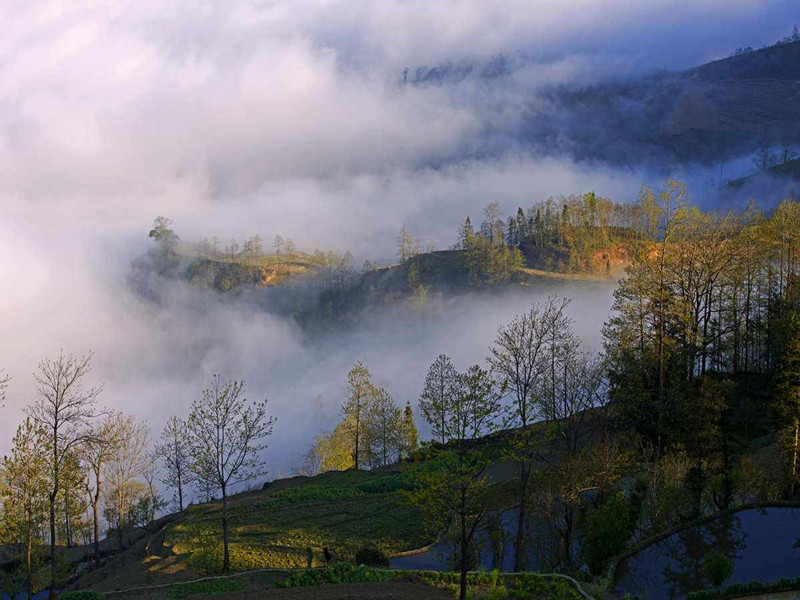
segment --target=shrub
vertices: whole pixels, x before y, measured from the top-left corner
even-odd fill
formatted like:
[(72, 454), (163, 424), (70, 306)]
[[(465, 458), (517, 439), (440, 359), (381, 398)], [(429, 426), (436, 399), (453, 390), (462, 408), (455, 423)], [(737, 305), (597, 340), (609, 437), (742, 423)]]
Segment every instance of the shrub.
[(324, 584), (374, 582), (384, 582), (403, 575), (403, 572), (381, 571), (363, 565), (357, 566), (344, 562), (340, 562), (324, 569), (307, 570), (290, 576), (275, 586), (281, 588), (316, 586)]
[(364, 546), (357, 550), (355, 554), (355, 560), (356, 564), (377, 567), (386, 567), (389, 565), (389, 561), (385, 553), (378, 548), (370, 546)]
[(415, 482), (415, 478), (413, 472), (406, 472), (402, 473), (397, 473), (381, 477), (361, 484), (356, 487), (364, 493), (372, 494), (396, 492), (402, 490), (407, 491), (413, 489)]
[(605, 504), (587, 515), (583, 524), (584, 539), (583, 544), (583, 552), (588, 565), (594, 573), (599, 572), (608, 560), (612, 557), (623, 551), (633, 531), (633, 510), (623, 493), (621, 492), (611, 497)]
[(75, 591), (71, 591), (65, 592), (59, 595), (59, 600), (104, 600), (105, 596), (101, 593), (96, 591), (82, 590)]
[(222, 572), (224, 561), (224, 549), (221, 543), (210, 544), (201, 544), (198, 549), (193, 551), (189, 557), (188, 562), (189, 567), (201, 575), (205, 576), (218, 574)]
[(318, 501), (332, 501), (346, 499), (360, 496), (366, 493), (359, 487), (352, 487), (306, 484), (299, 486), (283, 489), (271, 495), (261, 502), (254, 505), (255, 510), (266, 510), (299, 504)]
[(719, 588), (733, 573), (733, 564), (731, 560), (725, 553), (718, 551), (711, 551), (705, 556), (704, 563), (704, 569), (706, 576), (715, 588)]
[(548, 578), (542, 577), (532, 574), (525, 573), (514, 578), (514, 587), (511, 596), (517, 600), (583, 600), (580, 595), (566, 580), (559, 578)]

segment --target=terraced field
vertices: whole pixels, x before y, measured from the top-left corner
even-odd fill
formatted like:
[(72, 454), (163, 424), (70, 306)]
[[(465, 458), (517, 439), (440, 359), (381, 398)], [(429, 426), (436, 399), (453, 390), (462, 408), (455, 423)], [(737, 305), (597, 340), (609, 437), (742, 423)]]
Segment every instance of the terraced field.
[[(327, 473), (306, 481), (301, 480), (280, 488), (240, 494), (231, 498), (230, 505), (232, 567), (235, 571), (262, 568), (294, 568), (307, 566), (309, 551), (314, 565), (324, 563), (323, 548), (327, 546), (337, 558), (350, 559), (360, 547), (368, 544), (377, 546), (388, 555), (420, 547), (431, 541), (425, 536), (417, 510), (404, 502), (399, 492), (404, 476), (395, 472), (382, 473), (348, 471), (341, 473)], [(218, 503), (190, 507), (181, 520), (167, 529), (163, 546), (171, 552), (186, 558), (190, 567), (199, 573), (213, 573), (221, 567), (221, 507)]]

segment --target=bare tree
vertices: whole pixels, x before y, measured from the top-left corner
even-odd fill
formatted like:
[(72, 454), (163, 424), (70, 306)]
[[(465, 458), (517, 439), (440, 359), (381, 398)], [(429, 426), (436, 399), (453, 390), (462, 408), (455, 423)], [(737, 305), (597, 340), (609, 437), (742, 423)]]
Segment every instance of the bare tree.
[(441, 353), (431, 365), (426, 376), (424, 387), (419, 400), (419, 405), (424, 417), (431, 425), (434, 436), (438, 438), (443, 446), (447, 441), (447, 425), (446, 421), (449, 408), (458, 392), (458, 373), (453, 366), (449, 357)]
[(131, 503), (136, 480), (144, 474), (148, 466), (148, 459), (147, 448), (149, 440), (149, 430), (145, 422), (138, 419), (131, 415), (124, 415), (120, 414), (116, 420), (116, 430), (115, 441), (112, 454), (105, 467), (105, 476), (108, 482), (108, 494), (114, 505), (114, 513), (117, 523), (118, 542), (120, 549), (124, 548), (123, 534), (126, 524), (126, 513)]
[(91, 372), (92, 352), (77, 359), (72, 355), (64, 355), (63, 350), (56, 359), (43, 359), (38, 366), (38, 372), (34, 374), (38, 399), (24, 412), (48, 431), (48, 449), (51, 486), (49, 493), (50, 557), (51, 564), (49, 590), (49, 598), (55, 598), (56, 502), (60, 487), (60, 470), (65, 457), (86, 441), (85, 428), (91, 420), (97, 416), (96, 401), (102, 390), (102, 386), (85, 389), (83, 385), (85, 377)]
[(142, 471), (142, 477), (144, 481), (144, 490), (133, 507), (130, 520), (132, 525), (146, 531), (150, 530), (159, 512), (169, 505), (158, 493), (157, 484), (159, 472), (159, 462), (156, 450), (146, 454), (144, 467)]
[(190, 433), (186, 423), (177, 416), (172, 416), (166, 423), (161, 433), (159, 442), (156, 446), (156, 453), (160, 458), (165, 469), (164, 477), (161, 482), (174, 490), (173, 500), (177, 502), (179, 510), (182, 512), (184, 508), (184, 494), (186, 487), (194, 481), (194, 475), (191, 470), (191, 454)]
[(484, 220), (481, 225), (481, 234), (493, 243), (503, 242), (503, 232), (504, 226), (501, 217), (501, 211), (498, 203), (494, 202), (486, 205), (483, 210)]
[(264, 464), (258, 455), (267, 446), (261, 441), (272, 433), (276, 418), (267, 414), (267, 399), (260, 402), (250, 402), (244, 397), (245, 381), (231, 380), (223, 383), (218, 375), (213, 375), (211, 387), (203, 391), (202, 398), (192, 404), (188, 420), (188, 428), (191, 433), (193, 468), (201, 483), (208, 484), (210, 488), (220, 490), (222, 494), (222, 526), (224, 553), (223, 572), (230, 571), (227, 495), (231, 486), (265, 474)]
[(386, 466), (399, 455), (401, 443), (401, 436), (403, 429), (402, 411), (387, 390), (383, 388), (374, 390), (374, 398), (367, 416), (367, 426), (372, 466)]
[(439, 530), (455, 526), (458, 542), (458, 557), (460, 576), (460, 600), (466, 599), (467, 574), (470, 564), (475, 535), (484, 517), (488, 502), (489, 484), (485, 471), (491, 460), (481, 452), (473, 442), (492, 429), (501, 409), (499, 397), (494, 392), (490, 375), (478, 365), (473, 365), (464, 375), (458, 375), (458, 389), (453, 399), (445, 406), (445, 427), (450, 437), (454, 440), (452, 449), (436, 449), (418, 472), (420, 485), (409, 495), (412, 501), (423, 509), (423, 513), (428, 524)]
[(419, 239), (414, 237), (410, 231), (404, 226), (402, 226), (398, 234), (396, 242), (397, 244), (397, 256), (401, 263), (403, 263), (409, 259), (421, 253), (421, 244)]
[[(103, 491), (103, 474), (106, 464), (113, 457), (117, 440), (117, 423), (122, 416), (117, 413), (111, 413), (100, 422), (92, 426), (87, 435), (87, 440), (81, 450), (81, 459), (88, 469), (86, 485), (89, 502), (92, 510), (93, 530), (94, 558), (97, 564), (100, 560), (100, 514), (99, 507)], [(94, 482), (90, 481), (93, 476)]]
[(0, 409), (4, 406), (6, 395), (6, 391), (11, 378), (6, 374), (4, 369), (0, 369)]
[(501, 392), (511, 398), (510, 414), (506, 426), (519, 428), (514, 444), (520, 475), (518, 526), (515, 550), (515, 572), (525, 569), (524, 535), (526, 522), (527, 496), (536, 445), (529, 428), (536, 418), (539, 399), (536, 393), (538, 384), (545, 368), (543, 363), (552, 342), (551, 333), (563, 318), (564, 311), (570, 300), (551, 296), (543, 305), (533, 305), (529, 312), (515, 317), (511, 323), (500, 328), (489, 358), (492, 373)]
[(776, 157), (772, 150), (772, 148), (766, 138), (763, 138), (760, 142), (753, 157), (753, 165), (760, 171), (766, 172), (776, 165), (777, 161)]

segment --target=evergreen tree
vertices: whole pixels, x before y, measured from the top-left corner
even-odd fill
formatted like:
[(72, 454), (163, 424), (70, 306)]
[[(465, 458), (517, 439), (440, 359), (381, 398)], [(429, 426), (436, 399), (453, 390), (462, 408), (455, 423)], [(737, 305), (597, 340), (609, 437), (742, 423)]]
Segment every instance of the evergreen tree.
[(528, 225), (528, 221), (522, 208), (520, 206), (517, 211), (516, 222), (516, 229), (518, 238), (517, 240), (519, 247), (525, 244), (530, 236), (530, 231)]
[(368, 436), (367, 426), (368, 422), (368, 415), (375, 397), (375, 391), (371, 381), (371, 375), (368, 369), (359, 360), (348, 373), (348, 394), (341, 410), (350, 433), (351, 443), (351, 450), (353, 458), (353, 466), (357, 469), (362, 467), (368, 451), (366, 443)]
[(418, 431), (414, 422), (413, 409), (408, 401), (403, 412), (403, 424), (401, 448), (401, 456), (406, 457), (418, 449)]
[(466, 249), (474, 237), (474, 230), (469, 216), (467, 216), (459, 228), (458, 232), (457, 249)]
[(510, 247), (515, 247), (519, 246), (519, 234), (517, 228), (517, 223), (514, 217), (509, 217), (508, 220), (506, 238), (506, 245)]
[(6, 482), (3, 498), (4, 517), (6, 533), (14, 543), (20, 543), (23, 548), (27, 598), (31, 599), (33, 592), (33, 557), (35, 545), (42, 542), (40, 532), (46, 521), (45, 515), (47, 506), (48, 480), (47, 431), (39, 424), (28, 417), (18, 429), (13, 441), (11, 455), (3, 458)]

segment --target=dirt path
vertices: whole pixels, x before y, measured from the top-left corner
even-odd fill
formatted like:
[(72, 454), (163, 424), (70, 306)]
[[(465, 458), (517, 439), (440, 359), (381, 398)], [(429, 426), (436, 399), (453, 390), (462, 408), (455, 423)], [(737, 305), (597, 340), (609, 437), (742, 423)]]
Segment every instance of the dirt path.
[[(241, 591), (224, 594), (214, 594), (213, 600), (374, 600), (453, 600), (453, 596), (450, 592), (416, 581), (401, 580), (378, 583), (350, 583), (280, 589), (272, 587), (278, 578), (271, 574), (263, 574), (259, 577), (254, 575), (247, 577), (245, 588)], [(128, 600), (169, 600), (169, 587), (152, 589), (145, 589), (120, 593), (109, 593), (109, 597), (113, 600), (124, 598)]]
[(453, 600), (452, 594), (447, 591), (416, 582), (394, 581), (396, 582), (345, 584), (331, 584), (314, 587), (302, 587), (286, 589), (272, 589), (260, 591), (246, 591), (238, 593), (214, 596), (214, 600), (396, 600)]

